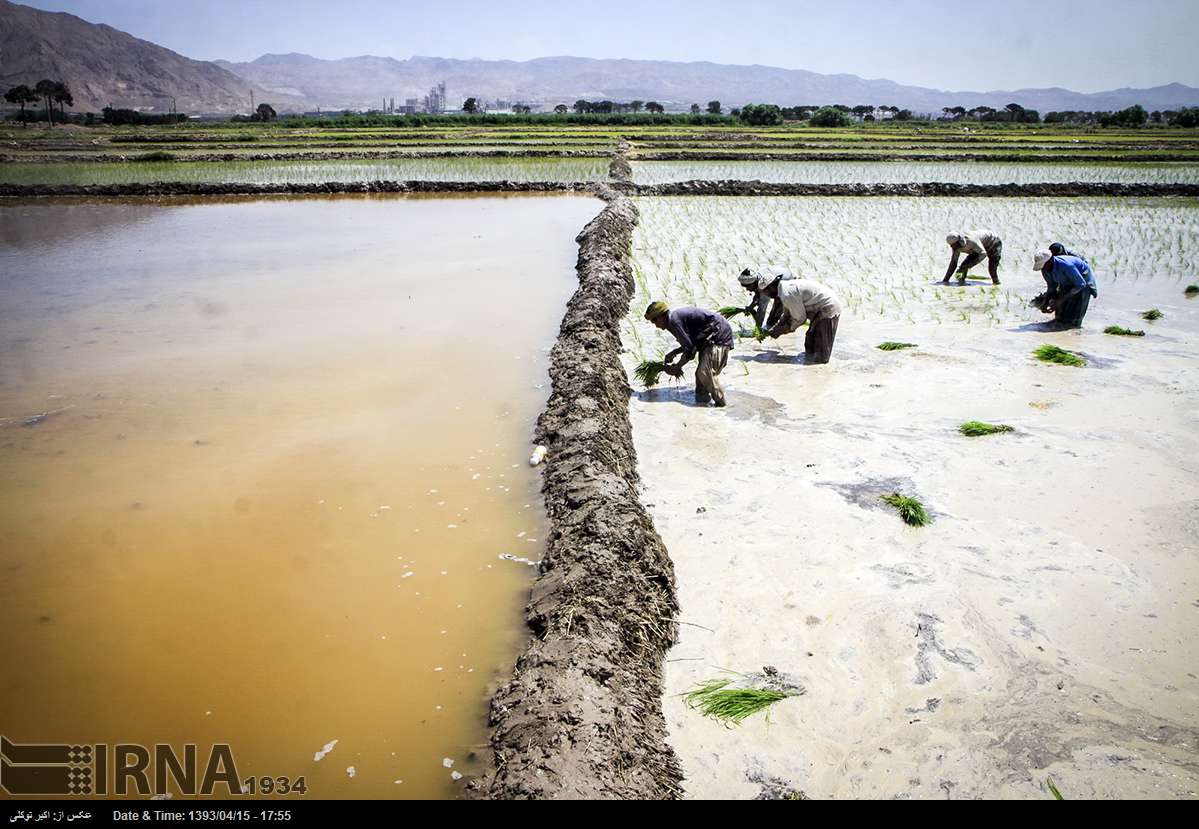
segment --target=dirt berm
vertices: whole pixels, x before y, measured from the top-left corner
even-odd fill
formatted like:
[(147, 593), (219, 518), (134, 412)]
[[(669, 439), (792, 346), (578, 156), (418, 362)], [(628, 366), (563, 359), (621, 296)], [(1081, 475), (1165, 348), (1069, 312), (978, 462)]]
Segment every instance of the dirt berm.
[(677, 603), (673, 568), (665, 548), (638, 497), (638, 476), (628, 412), (629, 385), (620, 360), (619, 322), (626, 314), (634, 289), (629, 258), (631, 235), (639, 217), (632, 201), (601, 188), (610, 204), (579, 234), (578, 289), (570, 301), (551, 358), (552, 393), (536, 430), (535, 441), (549, 448), (543, 474), (543, 494), (550, 525), (547, 547), (525, 616), (532, 635), (510, 681), (495, 693), (490, 708), (492, 767), (467, 787), (467, 796), (492, 799), (555, 798), (677, 798), (680, 794), (681, 770), (666, 740), (661, 704), (663, 655), (675, 639)]

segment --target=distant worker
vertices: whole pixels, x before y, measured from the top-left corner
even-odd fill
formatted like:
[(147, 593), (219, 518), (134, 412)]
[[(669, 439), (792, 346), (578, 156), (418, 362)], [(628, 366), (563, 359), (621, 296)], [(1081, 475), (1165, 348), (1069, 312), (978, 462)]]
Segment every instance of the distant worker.
[(842, 309), (840, 298), (829, 288), (813, 280), (803, 279), (784, 280), (780, 277), (768, 273), (762, 275), (758, 284), (759, 292), (773, 300), (779, 300), (783, 308), (782, 317), (767, 332), (772, 339), (797, 330), (806, 322), (810, 322), (804, 343), (806, 364), (827, 364), (830, 359)]
[(644, 317), (658, 328), (670, 332), (679, 343), (679, 347), (665, 355), (666, 373), (677, 378), (682, 376), (682, 367), (698, 354), (698, 364), (695, 374), (695, 397), (697, 405), (706, 405), (713, 401), (718, 408), (726, 405), (725, 393), (718, 377), (726, 366), (729, 352), (734, 346), (733, 332), (729, 323), (719, 313), (693, 307), (684, 307), (671, 310), (665, 302), (657, 301), (649, 304)]
[(1086, 257), (1066, 247), (1058, 242), (1054, 242), (1049, 247), (1049, 252), (1054, 256), (1061, 256), (1065, 255), (1069, 256), (1073, 256), (1086, 261)]
[(1054, 256), (1048, 249), (1037, 252), (1034, 258), (1034, 270), (1041, 272), (1048, 286), (1043, 303), (1037, 303), (1042, 310), (1054, 313), (1056, 322), (1066, 327), (1075, 328), (1081, 327), (1091, 299), (1099, 297), (1092, 269), (1084, 259), (1071, 255)]
[(738, 277), (739, 282), (745, 290), (754, 294), (745, 311), (752, 316), (757, 327), (766, 330), (777, 322), (783, 311), (781, 302), (765, 297), (757, 286), (763, 275), (773, 275), (784, 281), (796, 279), (790, 270), (777, 266), (758, 266), (745, 268)]
[[(952, 251), (951, 260), (942, 283), (947, 285), (956, 268), (959, 284), (964, 284), (969, 270), (985, 258), (988, 262), (989, 273), (993, 284), (1000, 284), (998, 269), (1002, 256), (1002, 240), (995, 234), (985, 231), (975, 231), (970, 234), (951, 233), (945, 238)], [(963, 252), (967, 257), (958, 269), (959, 258)]]

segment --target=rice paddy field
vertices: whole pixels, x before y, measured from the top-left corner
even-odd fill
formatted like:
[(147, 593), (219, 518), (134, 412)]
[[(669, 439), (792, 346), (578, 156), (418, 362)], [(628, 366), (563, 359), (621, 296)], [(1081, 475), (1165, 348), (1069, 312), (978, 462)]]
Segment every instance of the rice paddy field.
[[(782, 265), (834, 288), (846, 304), (830, 365), (805, 364), (802, 333), (757, 343), (744, 317), (730, 321), (741, 335), (722, 375), (728, 408), (695, 406), (689, 376), (647, 389), (635, 381), (631, 417), (645, 501), (674, 562), (682, 611), (679, 641), (666, 659), (664, 702), (669, 742), (681, 758), (688, 797), (821, 799), (1054, 798), (1047, 779), (1067, 798), (1193, 798), (1199, 727), (1193, 589), (1199, 582), (1198, 302), (1185, 292), (1199, 273), (1199, 201), (1178, 199), (740, 198), (641, 197), (632, 253), (637, 295), (621, 330), (628, 369), (675, 346), (672, 339), (640, 318), (650, 299), (714, 309), (748, 301), (735, 276), (748, 264)], [(1026, 302), (1044, 287), (1030, 256), (1053, 240), (1063, 240), (1093, 263), (1099, 291), (1081, 330), (1057, 330)], [(803, 691), (729, 727), (694, 708), (718, 671), (783, 676)], [(1004, 237), (1002, 284), (940, 285), (948, 259), (945, 232), (980, 226)], [(1113, 324), (1145, 331), (1144, 336), (1107, 336)]]
[(608, 158), (469, 157), (457, 158), (436, 157), (424, 159), (343, 159), (326, 161), (114, 162), (14, 163), (0, 164), (0, 183), (27, 185), (99, 185), (153, 182), (273, 184), (287, 183), (314, 184), (330, 182), (367, 182), (381, 180), (415, 180), (456, 182), (509, 180), (514, 181), (587, 182), (606, 179), (608, 171)]
[(1124, 163), (1120, 164), (968, 162), (878, 161), (773, 161), (633, 161), (633, 181), (640, 184), (658, 184), (696, 180), (753, 180), (774, 183), (817, 184), (897, 184), (931, 182), (986, 185), (1083, 182), (1092, 183), (1199, 183), (1199, 163)]

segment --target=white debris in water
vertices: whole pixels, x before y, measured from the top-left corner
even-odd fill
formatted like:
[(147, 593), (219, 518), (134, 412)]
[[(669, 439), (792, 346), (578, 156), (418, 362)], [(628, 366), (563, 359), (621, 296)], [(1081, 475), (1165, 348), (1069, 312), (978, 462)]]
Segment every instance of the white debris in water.
[(324, 757), (330, 753), (339, 741), (335, 739), (323, 745), (321, 750), (317, 751), (314, 756), (314, 762), (320, 762)]
[(211, 710), (206, 710), (205, 712), (205, 716), (211, 716), (212, 712)]
[(528, 532), (524, 531), (522, 531), (516, 535), (517, 538), (522, 538), (526, 536)]
[(453, 767), (454, 763), (453, 759), (447, 757), (442, 759), (442, 763), (443, 767), (448, 769)]
[(548, 452), (548, 448), (542, 444), (535, 447), (535, 448), (529, 460), (529, 465), (534, 467), (540, 464), (545, 458)]
[(448, 526), (447, 524), (447, 529), (456, 529), (458, 525), (454, 524), (449, 524)]
[(357, 772), (355, 766), (349, 766), (346, 770), (348, 777), (352, 779), (356, 776)]
[(476, 474), (472, 475), (472, 480), (477, 480), (481, 477), (480, 473), (474, 473)]
[(451, 779), (455, 781), (462, 779), (463, 775), (456, 771), (451, 771)]
[(406, 579), (411, 577), (414, 575), (413, 571), (408, 571), (401, 575), (401, 579)]
[(391, 509), (391, 506), (387, 505), (380, 505), (378, 509), (381, 511), (386, 511)]
[(539, 560), (533, 560), (523, 557), (518, 557), (510, 553), (498, 554), (499, 559), (532, 566), (539, 564)]
[(393, 780), (393, 783), (398, 785), (403, 783), (403, 780), (399, 779), (395, 779), (397, 780)]
[(430, 489), (428, 492), (429, 495), (433, 495), (438, 493), (440, 491), (436, 489)]
[(440, 572), (440, 575), (444, 576), (448, 575), (448, 571), (443, 570), (443, 571)]
[(441, 672), (445, 669), (444, 668), (440, 666), (434, 668), (434, 672)]

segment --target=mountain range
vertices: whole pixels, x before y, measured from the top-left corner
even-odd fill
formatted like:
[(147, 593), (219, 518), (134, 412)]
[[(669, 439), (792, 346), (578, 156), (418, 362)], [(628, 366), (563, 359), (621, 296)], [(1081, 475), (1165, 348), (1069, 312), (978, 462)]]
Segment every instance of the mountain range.
[(525, 61), (494, 61), (420, 57), (404, 59), (370, 56), (325, 60), (301, 54), (267, 54), (251, 62), (197, 61), (105, 25), (91, 23), (71, 14), (46, 12), (0, 0), (0, 87), (35, 83), (42, 78), (67, 81), (74, 95), (76, 111), (97, 111), (106, 105), (164, 111), (174, 107), (193, 114), (225, 114), (251, 111), (251, 101), (271, 103), (279, 112), (378, 108), (385, 99), (422, 98), (436, 83), (445, 82), (449, 107), (458, 107), (466, 97), (572, 105), (575, 100), (658, 101), (675, 110), (717, 99), (729, 107), (751, 102), (797, 105), (834, 103), (888, 105), (937, 114), (944, 107), (1004, 106), (1012, 101), (1036, 110), (1116, 110), (1139, 103), (1150, 111), (1199, 105), (1199, 89), (1176, 83), (1147, 89), (1123, 89), (1086, 94), (1060, 88), (973, 92), (957, 92), (902, 85), (888, 80), (751, 65), (564, 57), (548, 57)]

